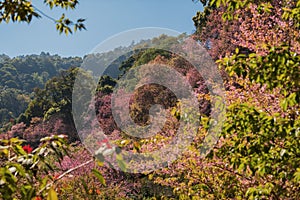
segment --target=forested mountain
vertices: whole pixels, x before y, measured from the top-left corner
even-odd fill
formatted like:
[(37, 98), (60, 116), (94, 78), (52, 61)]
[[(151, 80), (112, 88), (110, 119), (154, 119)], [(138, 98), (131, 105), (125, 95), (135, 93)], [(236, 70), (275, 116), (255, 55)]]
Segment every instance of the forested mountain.
[[(143, 41), (128, 47), (120, 47), (108, 52), (103, 53), (91, 54), (85, 56), (81, 67), (91, 66), (99, 71), (104, 73), (99, 80), (97, 91), (96, 111), (100, 122), (107, 134), (109, 134), (114, 131), (114, 123), (110, 112), (106, 114), (107, 105), (101, 103), (103, 99), (109, 100), (114, 87), (116, 83), (127, 71), (140, 65), (146, 64), (160, 57), (164, 63), (167, 58), (176, 65), (177, 70), (181, 71), (184, 75), (189, 74), (189, 79), (193, 79), (192, 83), (196, 91), (199, 86), (198, 82), (202, 78), (194, 71), (189, 69), (190, 67), (185, 61), (174, 55), (169, 52), (159, 49), (147, 48), (148, 44), (155, 44), (162, 48), (172, 44), (178, 40), (182, 39), (184, 35), (179, 36), (178, 38), (162, 35), (151, 40)], [(17, 119), (17, 123), (25, 123), (28, 127), (34, 121), (38, 121), (41, 126), (47, 126), (51, 133), (56, 133), (58, 127), (54, 127), (54, 122), (59, 120), (64, 127), (63, 129), (69, 137), (70, 141), (74, 141), (79, 139), (75, 130), (72, 114), (72, 94), (73, 86), (79, 67), (71, 67), (66, 70), (61, 69), (58, 74), (47, 81), (42, 88), (35, 88), (29, 103), (23, 103), (26, 107)], [(132, 112), (142, 109), (138, 115), (142, 115), (146, 108), (142, 108), (143, 101), (147, 101), (146, 97), (143, 97)], [(32, 144), (36, 143), (44, 134), (36, 133), (31, 133), (31, 135), (40, 134), (38, 135), (29, 137), (34, 139)], [(165, 90), (158, 89), (154, 87), (153, 91), (161, 92), (160, 98), (169, 93)], [(74, 60), (82, 61), (77, 58), (63, 58), (70, 63)], [(127, 54), (121, 56), (114, 60), (111, 59), (121, 54), (119, 53), (128, 52)], [(111, 63), (103, 72), (103, 63)], [(206, 113), (209, 112), (206, 107), (207, 103), (203, 107)], [(145, 123), (145, 119), (136, 119)], [(133, 48), (135, 51), (127, 51)], [(23, 138), (28, 140), (30, 142), (29, 138)], [(152, 88), (144, 88), (150, 90)], [(100, 116), (105, 115), (105, 118)], [(174, 100), (172, 104), (174, 107)], [(166, 103), (166, 105), (171, 103)]]
[[(39, 102), (40, 107), (36, 107), (35, 102), (38, 100), (35, 100), (29, 105), (32, 99), (43, 99), (52, 98), (43, 93), (49, 93), (49, 86), (52, 91), (61, 84), (60, 79), (66, 75), (68, 69), (81, 66), (82, 64), (90, 66), (94, 66), (99, 71), (103, 70), (103, 66), (99, 66), (99, 63), (103, 63), (105, 61), (111, 63), (104, 73), (110, 77), (116, 79), (121, 74), (122, 74), (126, 65), (127, 60), (133, 52), (129, 52), (126, 56), (120, 53), (132, 48), (132, 46), (127, 47), (120, 47), (108, 52), (87, 55), (83, 58), (77, 57), (71, 57), (65, 58), (58, 55), (52, 55), (43, 52), (39, 55), (35, 55), (19, 56), (12, 58), (4, 54), (0, 55), (0, 75), (1, 79), (0, 86), (0, 130), (7, 130), (14, 122), (18, 120), (20, 113), (22, 115), (20, 120), (29, 124), (32, 117), (42, 117), (48, 113), (47, 110), (51, 108), (54, 109), (51, 105)], [(142, 41), (137, 44), (131, 44), (137, 47), (145, 46), (152, 41)], [(112, 60), (116, 55), (122, 55), (115, 60)], [(53, 82), (58, 82), (55, 87), (53, 86)], [(30, 106), (25, 113), (25, 111), (28, 105)], [(56, 88), (59, 92), (61, 88)], [(48, 80), (50, 83), (46, 84)], [(63, 94), (68, 96), (70, 94)], [(56, 107), (60, 107), (57, 104)], [(55, 78), (50, 81), (49, 80)]]
[(37, 87), (42, 88), (47, 80), (54, 76), (58, 75), (60, 71), (65, 70), (71, 67), (80, 67), (82, 60), (82, 58), (76, 57), (63, 58), (57, 55), (51, 55), (48, 53), (43, 53), (43, 52), (39, 55), (33, 55), (21, 56), (10, 58), (8, 56), (2, 55), (0, 59), (1, 87), (6, 87), (18, 89), (30, 93)]
[(5, 55), (0, 55), (0, 75), (1, 79), (0, 84), (0, 127), (1, 127), (10, 120), (15, 120), (20, 114), (24, 112), (34, 95), (33, 91), (37, 88), (42, 89), (47, 81), (53, 77), (59, 75), (63, 71), (73, 67), (79, 67), (82, 62), (82, 58), (78, 57), (74, 57), (64, 58), (60, 56), (42, 52), (40, 55), (30, 55), (11, 58)]
[[(44, 198), (63, 199), (245, 199), (253, 200), (260, 199), (285, 200), (300, 199), (300, 33), (300, 1), (279, 0), (265, 1), (199, 0), (205, 7), (203, 12), (196, 13), (194, 20), (196, 32), (189, 36), (170, 37), (165, 35), (105, 53), (87, 55), (83, 58), (63, 58), (46, 54), (10, 58), (4, 55), (0, 55), (1, 77), (1, 95), (0, 99), (4, 122), (10, 121), (11, 128), (0, 134), (0, 198), (7, 199), (19, 198), (40, 200)], [(194, 44), (201, 45), (210, 55), (217, 68), (208, 67), (199, 72), (188, 60), (176, 53), (164, 50), (166, 46), (184, 41), (189, 41), (182, 47), (192, 50), (191, 57), (198, 58), (203, 55), (194, 56)], [(102, 74), (93, 92), (93, 101), (87, 100), (79, 90), (77, 98), (71, 98), (78, 73), (85, 78), (95, 78), (89, 73), (79, 68), (80, 64), (85, 69), (94, 69), (96, 75)], [(204, 77), (205, 71), (219, 73), (222, 84), (215, 84), (216, 76)], [(81, 113), (75, 113), (71, 105), (75, 102), (78, 107), (88, 108)], [(157, 131), (153, 135), (146, 131), (152, 121)], [(81, 81), (79, 85), (90, 86), (88, 81)], [(215, 114), (225, 114), (216, 120)], [(180, 76), (173, 76), (172, 70), (176, 71)], [(188, 85), (191, 95), (187, 91), (184, 85)], [(164, 65), (169, 67), (167, 71), (162, 70)], [(80, 125), (75, 128), (76, 118)], [(156, 44), (156, 48), (151, 47), (150, 43)], [(184, 104), (192, 99), (191, 104)], [(107, 69), (102, 68), (110, 63)], [(143, 70), (137, 71), (141, 65)], [(182, 95), (181, 100), (176, 94)], [(186, 125), (181, 129), (182, 122)], [(173, 92), (175, 87), (179, 92)]]

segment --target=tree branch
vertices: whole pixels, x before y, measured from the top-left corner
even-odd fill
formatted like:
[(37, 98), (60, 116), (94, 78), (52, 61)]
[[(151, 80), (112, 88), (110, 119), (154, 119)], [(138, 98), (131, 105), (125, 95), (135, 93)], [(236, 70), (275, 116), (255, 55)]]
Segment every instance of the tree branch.
[(40, 194), (46, 189), (50, 187), (56, 182), (61, 179), (68, 174), (84, 166), (89, 164), (90, 163), (94, 161), (94, 159), (91, 159), (77, 166), (66, 171), (56, 178), (56, 179), (49, 183), (37, 193)]

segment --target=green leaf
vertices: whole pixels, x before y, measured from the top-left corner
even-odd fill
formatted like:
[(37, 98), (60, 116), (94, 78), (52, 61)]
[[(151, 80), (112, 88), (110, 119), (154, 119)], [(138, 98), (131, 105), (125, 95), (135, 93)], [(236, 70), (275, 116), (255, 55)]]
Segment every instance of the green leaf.
[[(214, 3), (216, 3), (216, 0), (212, 0), (210, 2), (211, 7)], [(217, 0), (218, 1), (220, 0)]]
[(294, 181), (296, 182), (300, 182), (300, 168), (297, 168), (297, 172), (295, 173), (294, 174)]
[(116, 157), (118, 165), (122, 171), (126, 172), (127, 168), (125, 162), (124, 162), (122, 157), (119, 153), (117, 156), (116, 154)]
[(89, 190), (88, 191), (88, 187), (86, 183), (83, 178), (80, 178), (81, 181), (86, 193), (88, 194)]
[(221, 0), (217, 0), (216, 3), (216, 7), (220, 7), (221, 3)]
[(101, 184), (102, 183), (105, 187), (106, 185), (106, 183), (104, 178), (100, 172), (96, 169), (92, 169), (93, 174), (97, 177)]
[(14, 151), (18, 154), (21, 155), (27, 155), (27, 154), (20, 145), (17, 145), (13, 146)]
[(50, 188), (50, 190), (48, 192), (47, 200), (58, 200), (57, 194), (56, 193), (54, 189), (52, 188)]

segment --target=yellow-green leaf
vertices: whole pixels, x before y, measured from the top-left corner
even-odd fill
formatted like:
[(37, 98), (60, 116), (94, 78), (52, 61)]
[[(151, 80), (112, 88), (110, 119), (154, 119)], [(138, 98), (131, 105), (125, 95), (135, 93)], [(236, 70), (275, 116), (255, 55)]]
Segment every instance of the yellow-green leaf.
[(97, 177), (101, 184), (102, 183), (105, 187), (106, 184), (105, 180), (101, 173), (97, 170), (96, 169), (92, 169), (93, 174)]
[(58, 200), (57, 194), (56, 193), (54, 189), (52, 188), (51, 187), (48, 193), (47, 200)]

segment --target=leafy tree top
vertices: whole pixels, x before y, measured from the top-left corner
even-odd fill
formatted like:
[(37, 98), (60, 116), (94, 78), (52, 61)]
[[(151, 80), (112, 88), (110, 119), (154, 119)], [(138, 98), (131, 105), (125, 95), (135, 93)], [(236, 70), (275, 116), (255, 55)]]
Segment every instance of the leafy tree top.
[[(66, 17), (64, 12), (59, 19), (55, 19), (41, 11), (34, 5), (33, 5), (32, 1), (22, 0), (0, 0), (0, 23), (3, 21), (7, 23), (11, 22), (25, 22), (30, 23), (33, 18), (40, 18), (43, 16), (51, 20), (55, 23), (56, 27), (60, 34), (64, 32), (67, 36), (70, 33), (76, 32), (77, 30), (81, 30), (86, 29), (84, 23), (85, 19), (80, 18), (75, 22)], [(74, 10), (79, 3), (79, 0), (44, 0), (44, 4), (50, 8), (58, 7), (66, 10), (70, 9)], [(73, 31), (72, 28), (70, 28), (73, 27)]]

